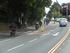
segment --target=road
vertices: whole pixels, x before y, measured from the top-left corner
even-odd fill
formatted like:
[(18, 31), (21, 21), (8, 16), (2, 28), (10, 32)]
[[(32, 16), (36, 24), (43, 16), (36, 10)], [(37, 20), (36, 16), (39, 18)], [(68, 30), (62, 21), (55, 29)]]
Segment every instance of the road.
[(48, 51), (54, 47), (64, 36), (67, 32), (68, 28), (66, 27), (59, 27), (58, 24), (56, 25), (51, 25), (45, 26), (45, 30), (42, 32), (41, 30), (35, 31), (30, 31), (17, 35), (15, 36), (17, 37), (7, 37), (9, 38), (5, 37), (0, 39), (0, 53), (48, 53)]
[(56, 53), (70, 53), (70, 33), (69, 36), (67, 38), (62, 44), (55, 52)]
[[(70, 32), (69, 30), (69, 34), (65, 41), (61, 44), (61, 46), (54, 52), (57, 53), (70, 53)], [(70, 23), (68, 23), (68, 27), (70, 28)]]

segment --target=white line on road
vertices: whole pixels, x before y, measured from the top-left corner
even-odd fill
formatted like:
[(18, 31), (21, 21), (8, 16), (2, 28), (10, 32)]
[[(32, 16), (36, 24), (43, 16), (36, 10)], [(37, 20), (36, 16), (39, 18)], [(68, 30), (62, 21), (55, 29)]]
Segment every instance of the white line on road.
[(44, 34), (39, 38), (41, 38), (47, 35), (48, 34)]
[(47, 35), (51, 33), (50, 32), (48, 33), (47, 34)]
[(29, 33), (33, 31), (26, 31), (28, 32), (23, 32), (25, 33)]
[(60, 32), (55, 33), (57, 34), (53, 34), (53, 36), (57, 36)]
[(30, 33), (28, 34), (32, 34), (34, 33)]
[(30, 43), (38, 39), (39, 38), (35, 38), (35, 39), (29, 41)]
[[(30, 34), (33, 34), (33, 32), (29, 33), (28, 32), (28, 36)], [(38, 31), (33, 31), (36, 32), (40, 32)]]
[(38, 31), (33, 31), (36, 32), (40, 32)]
[(12, 39), (9, 39), (1, 41), (0, 42), (5, 42), (10, 40)]
[(21, 44), (21, 45), (14, 47), (10, 49), (7, 50), (10, 51), (20, 47), (24, 45), (25, 44)]
[(39, 38), (41, 38), (49, 34), (50, 34), (50, 32), (46, 34), (44, 34)]
[(43, 36), (46, 36), (48, 34), (43, 34)]

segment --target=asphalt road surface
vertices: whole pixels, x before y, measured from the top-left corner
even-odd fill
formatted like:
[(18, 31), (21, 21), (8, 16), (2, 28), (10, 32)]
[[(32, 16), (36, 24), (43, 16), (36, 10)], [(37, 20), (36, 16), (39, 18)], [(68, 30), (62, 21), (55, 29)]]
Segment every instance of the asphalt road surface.
[[(69, 34), (67, 38), (61, 45), (55, 52), (56, 53), (70, 53), (70, 31)], [(69, 22), (67, 27), (70, 27), (70, 23)]]
[(68, 29), (66, 28), (68, 27), (59, 27), (58, 23), (57, 25), (51, 25), (45, 26), (45, 30), (42, 32), (41, 30), (35, 31), (30, 31), (17, 35), (14, 37), (7, 37), (9, 38), (5, 37), (1, 38), (0, 41), (0, 53), (48, 53), (48, 52), (53, 46), (54, 48), (54, 44), (55, 46), (62, 38), (62, 36), (63, 38), (66, 33)]

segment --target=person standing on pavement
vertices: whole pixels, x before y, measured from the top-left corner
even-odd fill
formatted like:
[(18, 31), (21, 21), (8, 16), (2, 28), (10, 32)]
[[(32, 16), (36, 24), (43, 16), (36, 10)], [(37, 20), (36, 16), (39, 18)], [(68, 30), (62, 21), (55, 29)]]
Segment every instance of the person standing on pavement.
[(26, 30), (27, 28), (27, 22), (26, 21), (24, 22), (25, 28)]

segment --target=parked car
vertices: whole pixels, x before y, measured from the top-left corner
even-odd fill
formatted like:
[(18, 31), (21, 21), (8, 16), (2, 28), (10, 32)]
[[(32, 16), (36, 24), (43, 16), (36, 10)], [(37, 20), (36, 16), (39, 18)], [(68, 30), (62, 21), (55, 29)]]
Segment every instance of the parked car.
[(62, 18), (64, 19), (60, 19), (59, 24), (60, 28), (62, 26), (66, 26), (67, 24), (67, 19), (65, 18), (66, 19)]

